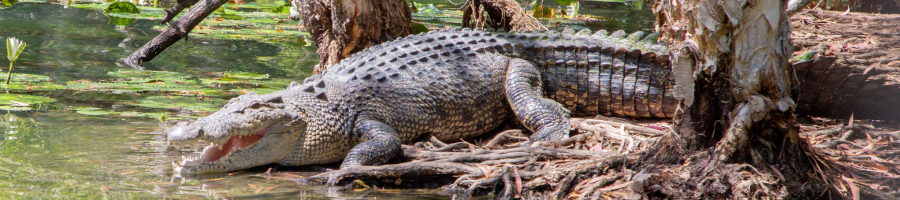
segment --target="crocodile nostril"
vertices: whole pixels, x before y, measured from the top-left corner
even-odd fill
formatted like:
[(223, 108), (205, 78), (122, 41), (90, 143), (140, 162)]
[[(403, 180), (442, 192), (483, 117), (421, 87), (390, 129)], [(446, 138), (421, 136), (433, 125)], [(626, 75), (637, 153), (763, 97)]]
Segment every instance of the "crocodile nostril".
[(268, 102), (271, 103), (279, 103), (277, 104), (283, 103), (282, 98), (280, 97), (276, 97), (274, 98), (269, 100)]

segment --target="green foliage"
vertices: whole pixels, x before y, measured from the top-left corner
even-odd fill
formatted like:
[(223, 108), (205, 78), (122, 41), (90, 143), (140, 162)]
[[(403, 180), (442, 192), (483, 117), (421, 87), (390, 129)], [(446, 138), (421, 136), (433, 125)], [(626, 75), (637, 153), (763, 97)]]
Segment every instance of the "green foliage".
[(140, 10), (133, 3), (127, 2), (118, 2), (111, 4), (105, 9), (105, 13), (109, 14), (112, 13), (125, 13), (136, 14), (140, 13)]
[(12, 5), (17, 3), (19, 1), (17, 0), (0, 0), (0, 5), (2, 5), (4, 7), (11, 7)]
[(792, 63), (798, 63), (810, 61), (815, 60), (818, 56), (819, 51), (809, 51), (802, 54), (796, 56), (792, 59)]
[(578, 2), (578, 0), (552, 0), (555, 2), (561, 5), (566, 6), (567, 6), (574, 3)]
[(412, 34), (416, 34), (428, 32), (429, 30), (424, 24), (415, 22), (411, 22), (411, 24)]
[(533, 16), (536, 18), (553, 18), (554, 14), (554, 10), (550, 8), (544, 7), (540, 5), (536, 6), (534, 8)]
[(274, 8), (270, 10), (270, 13), (289, 14), (290, 14), (291, 9), (293, 9), (289, 4), (285, 4)]
[(643, 3), (645, 2), (641, 1), (631, 1), (630, 4), (634, 10), (639, 10), (643, 9)]

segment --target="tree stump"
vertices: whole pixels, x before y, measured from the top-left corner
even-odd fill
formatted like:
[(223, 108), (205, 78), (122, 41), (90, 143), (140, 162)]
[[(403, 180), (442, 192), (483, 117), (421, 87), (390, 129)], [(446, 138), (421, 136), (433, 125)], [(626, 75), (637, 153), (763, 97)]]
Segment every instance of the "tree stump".
[(320, 57), (320, 62), (314, 69), (313, 74), (320, 74), (329, 66), (336, 64), (343, 59), (370, 46), (389, 41), (411, 34), (411, 11), (405, 0), (294, 0), (293, 3), (300, 13), (301, 22), (310, 33), (317, 46), (317, 52)]
[[(501, 29), (508, 31), (543, 31), (548, 29), (540, 23), (532, 16), (527, 14), (524, 9), (515, 0), (470, 0), (464, 8), (462, 23), (462, 27), (469, 28), (481, 28), (486, 24), (494, 28)], [(490, 18), (486, 18), (483, 14), (486, 12)]]
[[(654, 164), (672, 164), (677, 166), (672, 173), (680, 176), (682, 184), (664, 185), (662, 191), (668, 198), (730, 198), (734, 199), (785, 198), (790, 197), (803, 199), (837, 197), (842, 196), (830, 184), (836, 181), (831, 162), (826, 161), (812, 151), (807, 142), (800, 138), (793, 113), (796, 105), (792, 95), (797, 87), (796, 76), (789, 62), (793, 48), (790, 37), (791, 29), (785, 9), (786, 1), (767, 0), (734, 1), (686, 0), (682, 2), (660, 1), (652, 8), (657, 15), (657, 30), (671, 49), (677, 94), (684, 98), (682, 108), (676, 116), (677, 133), (663, 139), (659, 148), (647, 160)], [(697, 192), (679, 192), (684, 190)], [(747, 180), (764, 180), (755, 182)]]

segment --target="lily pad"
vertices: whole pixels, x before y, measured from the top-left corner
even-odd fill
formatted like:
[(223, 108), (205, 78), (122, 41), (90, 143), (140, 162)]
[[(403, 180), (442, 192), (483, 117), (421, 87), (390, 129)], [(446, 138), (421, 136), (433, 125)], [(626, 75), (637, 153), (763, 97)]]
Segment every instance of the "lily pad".
[(254, 80), (267, 79), (269, 78), (269, 74), (263, 74), (248, 72), (225, 72), (223, 76), (228, 78), (239, 79), (250, 79)]
[(47, 91), (54, 90), (65, 89), (65, 86), (60, 85), (48, 82), (31, 82), (19, 83), (13, 82), (9, 84), (0, 84), (0, 89), (7, 90), (13, 90), (36, 91)]
[(228, 101), (221, 99), (212, 99), (192, 97), (174, 96), (152, 96), (154, 97), (149, 97), (142, 100), (138, 103), (129, 103), (129, 105), (152, 108), (175, 109), (181, 109), (213, 112), (219, 110)]
[(31, 105), (45, 103), (55, 102), (57, 100), (46, 97), (22, 94), (0, 94), (0, 105), (4, 105), (21, 106), (22, 103)]
[(164, 81), (179, 80), (190, 78), (191, 75), (186, 74), (177, 72), (163, 71), (139, 70), (121, 70), (113, 72), (106, 73), (110, 76), (125, 78), (128, 78), (134, 80), (160, 80)]
[(51, 79), (47, 76), (34, 74), (14, 73), (11, 76), (11, 82), (39, 82), (50, 81)]
[(109, 115), (112, 113), (110, 112), (101, 110), (100, 108), (92, 107), (79, 107), (72, 110), (76, 110), (76, 113), (80, 114), (89, 115)]
[(245, 94), (251, 92), (253, 92), (259, 94), (259, 95), (271, 93), (276, 91), (283, 90), (283, 88), (248, 88), (244, 89), (234, 89), (230, 91), (234, 94)]
[(11, 111), (30, 111), (33, 109), (30, 107), (22, 107), (4, 106), (0, 106), (0, 110)]
[(167, 113), (163, 112), (154, 112), (150, 113), (131, 111), (125, 111), (121, 112), (115, 113), (121, 116), (130, 117), (147, 117), (160, 118), (168, 115)]
[(131, 92), (137, 92), (158, 91), (160, 88), (149, 86), (143, 86), (135, 84), (121, 83), (114, 83), (100, 82), (96, 83), (90, 82), (85, 83), (76, 83), (68, 84), (66, 88), (74, 90), (95, 91), (107, 91), (116, 93)]

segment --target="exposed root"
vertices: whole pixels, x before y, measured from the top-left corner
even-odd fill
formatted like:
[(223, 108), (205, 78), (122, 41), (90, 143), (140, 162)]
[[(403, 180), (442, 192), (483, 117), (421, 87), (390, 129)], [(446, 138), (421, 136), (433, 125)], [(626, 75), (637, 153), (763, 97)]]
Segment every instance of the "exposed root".
[[(644, 126), (635, 125), (627, 122), (616, 122), (592, 119), (588, 120), (574, 119), (578, 122), (574, 128), (581, 134), (574, 135), (565, 141), (541, 143), (530, 147), (520, 147), (526, 137), (518, 130), (504, 131), (483, 143), (472, 143), (465, 141), (445, 144), (431, 140), (408, 146), (404, 145), (401, 160), (407, 161), (399, 164), (376, 166), (366, 166), (328, 172), (309, 177), (306, 181), (334, 185), (341, 185), (360, 180), (377, 187), (409, 187), (404, 183), (427, 181), (433, 186), (439, 186), (452, 193), (464, 196), (481, 195), (492, 193), (499, 198), (521, 197), (559, 199), (566, 198), (595, 199), (601, 197), (620, 197), (637, 194), (632, 192), (624, 193), (617, 190), (632, 190), (634, 172), (624, 168), (637, 162), (639, 155), (631, 153), (642, 151), (666, 132), (657, 130), (647, 131)], [(656, 124), (651, 126), (667, 127), (667, 124)], [(646, 185), (637, 185), (643, 189)]]
[[(552, 199), (657, 198), (683, 199), (712, 198), (782, 199), (792, 195), (784, 185), (797, 177), (789, 166), (746, 164), (716, 163), (714, 158), (707, 153), (691, 155), (680, 165), (636, 165), (646, 149), (652, 148), (660, 137), (634, 130), (644, 128), (669, 127), (659, 123), (638, 125), (622, 121), (583, 119), (572, 119), (573, 127), (579, 134), (557, 143), (544, 143), (531, 147), (521, 147), (521, 141), (526, 137), (518, 130), (508, 130), (484, 140), (488, 142), (464, 141), (447, 144), (435, 143), (434, 139), (403, 147), (402, 163), (389, 165), (360, 167), (323, 173), (305, 179), (313, 183), (328, 183), (346, 188), (362, 183), (375, 187), (439, 187), (459, 197), (493, 194), (495, 198), (506, 199), (518, 197)], [(804, 125), (799, 136), (810, 139), (812, 148), (838, 165), (810, 160), (818, 171), (835, 170), (843, 173), (846, 179), (832, 182), (833, 188), (806, 188), (820, 195), (806, 198), (827, 198), (834, 195), (824, 191), (835, 190), (849, 197), (853, 195), (850, 190), (851, 182), (861, 199), (895, 199), (900, 196), (900, 165), (896, 164), (900, 158), (900, 141), (891, 138), (898, 132), (876, 128), (870, 125), (858, 123), (854, 126), (830, 125)], [(850, 131), (862, 132), (862, 137), (852, 137), (845, 141), (840, 138)], [(769, 155), (755, 151), (750, 153), (752, 159), (767, 160)], [(618, 153), (628, 149), (630, 139), (635, 142), (632, 153)], [(822, 145), (833, 141), (844, 141), (832, 146)], [(624, 125), (626, 133), (619, 132)]]

